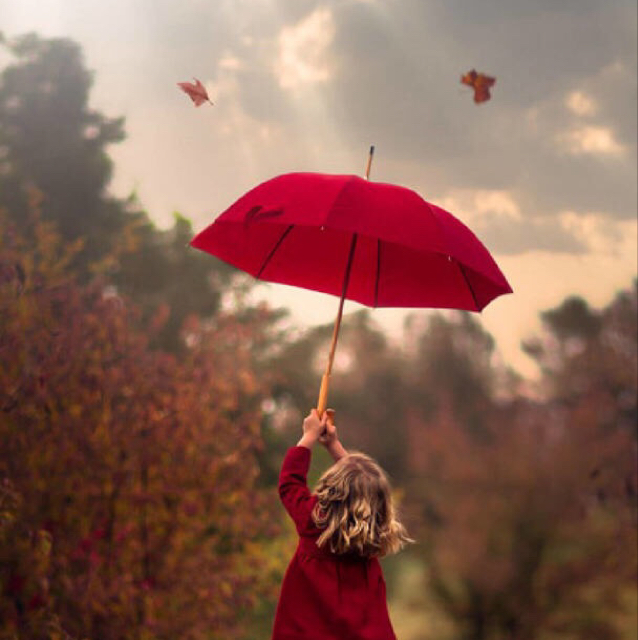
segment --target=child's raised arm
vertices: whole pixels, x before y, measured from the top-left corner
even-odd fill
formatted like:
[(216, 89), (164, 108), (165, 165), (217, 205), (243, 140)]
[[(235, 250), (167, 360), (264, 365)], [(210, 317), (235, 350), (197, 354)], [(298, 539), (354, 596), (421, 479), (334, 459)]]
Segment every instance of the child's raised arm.
[(334, 412), (331, 410), (327, 410), (328, 417), (325, 429), (319, 438), (319, 442), (324, 445), (334, 460), (337, 461), (347, 455), (347, 451), (341, 443), (338, 437), (337, 429), (332, 419)]
[(280, 473), (278, 486), (279, 494), (283, 504), (295, 523), (297, 529), (300, 534), (307, 530), (308, 526), (314, 527), (311, 518), (311, 513), (314, 503), (312, 496), (307, 485), (307, 475), (311, 457), (311, 449), (318, 440), (326, 427), (327, 415), (319, 418), (317, 411), (313, 409), (303, 422), (303, 434), (296, 447), (290, 448), (284, 459)]

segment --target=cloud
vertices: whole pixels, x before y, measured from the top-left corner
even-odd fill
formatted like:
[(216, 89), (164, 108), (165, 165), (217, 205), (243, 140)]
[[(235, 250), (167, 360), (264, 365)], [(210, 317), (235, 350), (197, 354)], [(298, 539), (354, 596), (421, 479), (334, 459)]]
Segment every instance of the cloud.
[[(213, 70), (213, 93), (220, 97), (215, 114), (221, 154), (251, 159), (267, 178), (280, 170), (332, 170), (352, 173), (362, 169), (369, 144), (377, 145), (372, 178), (406, 184), (437, 199), (465, 190), (482, 194), (489, 207), (474, 202), (475, 224), (488, 245), (510, 255), (540, 248), (549, 252), (578, 254), (587, 251), (588, 241), (564, 215), (588, 217), (593, 210), (610, 223), (636, 217), (636, 120), (635, 8), (629, 2), (600, 3), (596, 0), (519, 2), (491, 0), (471, 6), (459, 0), (444, 3), (322, 0), (228, 0), (222, 12), (210, 9), (208, 17), (199, 14), (200, 22), (217, 25), (211, 55), (204, 57), (204, 37), (198, 36), (200, 54), (192, 41), (179, 56), (179, 64), (202, 60)], [(460, 74), (472, 66), (498, 77), (491, 101), (477, 107), (459, 82)]]
[(240, 70), (245, 69), (245, 63), (241, 59), (229, 52), (225, 52), (221, 58), (218, 63), (218, 69), (223, 70), (239, 71)]
[[(518, 171), (514, 188), (521, 205), (536, 216), (555, 215), (565, 209), (586, 215), (591, 211), (606, 211), (611, 221), (635, 218), (637, 205), (635, 184), (636, 166), (636, 120), (635, 115), (636, 75), (632, 60), (628, 59), (593, 70), (590, 76), (572, 81), (562, 93), (555, 93), (527, 109), (525, 120), (526, 125), (522, 141), (527, 152), (523, 171)], [(574, 94), (587, 97), (587, 101), (580, 101), (576, 109)]]
[(329, 54), (329, 49), (334, 37), (335, 29), (332, 11), (326, 7), (318, 7), (314, 11), (294, 25), (283, 27), (278, 37), (278, 57), (275, 64), (275, 71), (280, 87), (284, 89), (294, 89), (300, 86), (325, 82), (331, 78), (332, 70)]
[(511, 193), (505, 190), (483, 190), (460, 189), (437, 201), (438, 204), (455, 215), (470, 227), (491, 252), (500, 255), (513, 255), (533, 251), (546, 251), (559, 253), (576, 254), (585, 252), (588, 247), (558, 220), (537, 220), (523, 215), (519, 204)]
[(611, 256), (618, 256), (621, 251), (628, 252), (632, 241), (635, 245), (637, 226), (637, 220), (610, 221), (609, 216), (604, 213), (596, 212), (585, 214), (566, 211), (560, 215), (560, 220), (563, 227), (568, 230), (577, 238), (587, 245), (588, 253)]
[[(473, 201), (476, 223), (490, 243), (509, 253), (543, 245), (547, 251), (576, 252), (589, 245), (564, 215), (587, 219), (594, 211), (613, 228), (616, 222), (636, 218), (636, 5), (629, 0), (602, 3), (598, 0), (504, 0), (427, 2), (417, 0), (186, 0), (181, 4), (160, 0), (148, 12), (149, 0), (134, 5), (118, 0), (101, 9), (98, 22), (78, 0), (67, 0), (60, 23), (86, 47), (88, 66), (96, 72), (96, 91), (91, 95), (98, 109), (128, 116), (129, 140), (118, 150), (117, 172), (133, 174), (147, 191), (151, 211), (181, 206), (187, 213), (228, 201), (254, 179), (291, 169), (361, 173), (370, 143), (377, 147), (371, 178), (409, 185), (433, 199), (464, 191), (482, 194), (489, 207)], [(173, 82), (197, 76), (207, 84), (217, 104), (209, 113), (187, 112)], [(458, 79), (471, 66), (498, 77), (490, 101), (477, 107)], [(188, 186), (166, 196), (176, 159), (189, 153), (191, 162), (216, 176), (214, 188), (184, 168)], [(50, 0), (24, 0), (26, 8), (9, 12), (45, 24)]]
[[(494, 0), (469, 5), (458, 0), (438, 4), (407, 0), (384, 12), (382, 6), (349, 4), (334, 13), (337, 32), (333, 49), (340, 72), (329, 89), (338, 107), (335, 111), (345, 141), (354, 148), (375, 142), (380, 160), (385, 156), (389, 164), (410, 163), (422, 172), (418, 187), (442, 197), (451, 188), (506, 189), (512, 192), (530, 220), (556, 216), (567, 209), (585, 215), (592, 210), (606, 211), (611, 219), (626, 219), (636, 214), (636, 119), (635, 6), (624, 2), (602, 4), (594, 1), (555, 3), (542, 1), (529, 3)], [(498, 77), (491, 101), (477, 107), (459, 84), (459, 75), (472, 66)], [(389, 177), (401, 181), (401, 173)]]
[(481, 190), (462, 189), (452, 191), (445, 197), (438, 199), (434, 202), (452, 213), (470, 227), (491, 252), (503, 256), (515, 255), (538, 251), (578, 256), (593, 253), (604, 255), (613, 255), (617, 247), (626, 242), (628, 232), (635, 228), (635, 221), (611, 221), (608, 213), (591, 211), (585, 214), (567, 210), (550, 217), (535, 218), (524, 213), (514, 194), (505, 190)]
[(589, 246), (561, 224), (561, 219), (551, 221), (547, 220), (522, 219), (518, 220), (498, 218), (492, 221), (477, 225), (474, 230), (488, 248), (495, 253), (501, 255), (515, 255), (535, 251), (569, 254), (586, 254)]
[(598, 109), (596, 102), (593, 98), (582, 91), (572, 91), (566, 96), (565, 103), (566, 107), (576, 115), (579, 116), (591, 116), (595, 114)]
[(557, 135), (557, 143), (569, 153), (576, 155), (585, 154), (618, 156), (623, 154), (627, 151), (623, 146), (618, 143), (611, 128), (602, 126), (579, 126), (563, 134)]

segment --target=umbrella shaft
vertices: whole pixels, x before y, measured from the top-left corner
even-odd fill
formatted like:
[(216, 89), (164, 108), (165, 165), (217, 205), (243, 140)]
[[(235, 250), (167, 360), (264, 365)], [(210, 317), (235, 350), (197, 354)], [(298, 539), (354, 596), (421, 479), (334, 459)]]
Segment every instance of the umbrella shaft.
[(369, 155), (366, 167), (365, 174), (365, 179), (368, 180), (369, 178), (374, 152), (375, 148), (373, 144), (370, 148)]
[(330, 375), (334, 358), (336, 347), (343, 311), (353, 260), (357, 242), (357, 234), (353, 234), (345, 272), (342, 291), (337, 316), (335, 322), (329, 356), (328, 364), (326, 370), (326, 374)]
[(344, 304), (348, 286), (357, 240), (357, 234), (353, 234), (344, 276), (342, 292), (337, 315), (334, 326), (329, 356), (325, 372), (323, 376), (317, 406), (318, 415), (322, 415), (327, 406), (327, 399), (329, 383), (329, 379), (331, 372), (334, 359), (343, 311)]

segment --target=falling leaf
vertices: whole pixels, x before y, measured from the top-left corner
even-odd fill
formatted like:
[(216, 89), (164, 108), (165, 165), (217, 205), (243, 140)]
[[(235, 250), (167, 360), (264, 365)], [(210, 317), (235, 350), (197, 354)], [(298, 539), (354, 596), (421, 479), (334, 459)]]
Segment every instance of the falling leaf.
[(481, 103), (489, 100), (491, 96), (489, 89), (496, 83), (496, 78), (488, 76), (483, 73), (477, 73), (475, 69), (473, 69), (461, 76), (461, 83), (469, 86), (474, 89), (474, 101), (477, 103)]
[(194, 78), (195, 84), (188, 82), (181, 82), (176, 84), (191, 98), (195, 105), (197, 107), (207, 101), (214, 104), (210, 99), (204, 86), (198, 79)]

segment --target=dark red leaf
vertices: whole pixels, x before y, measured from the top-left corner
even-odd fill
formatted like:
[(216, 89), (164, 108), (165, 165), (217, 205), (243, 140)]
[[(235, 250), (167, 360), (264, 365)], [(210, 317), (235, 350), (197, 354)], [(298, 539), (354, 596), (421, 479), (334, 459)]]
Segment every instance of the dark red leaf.
[(477, 103), (481, 103), (490, 99), (491, 95), (489, 89), (496, 83), (496, 78), (488, 76), (483, 73), (479, 73), (474, 69), (461, 76), (461, 83), (469, 86), (474, 89), (474, 101)]

